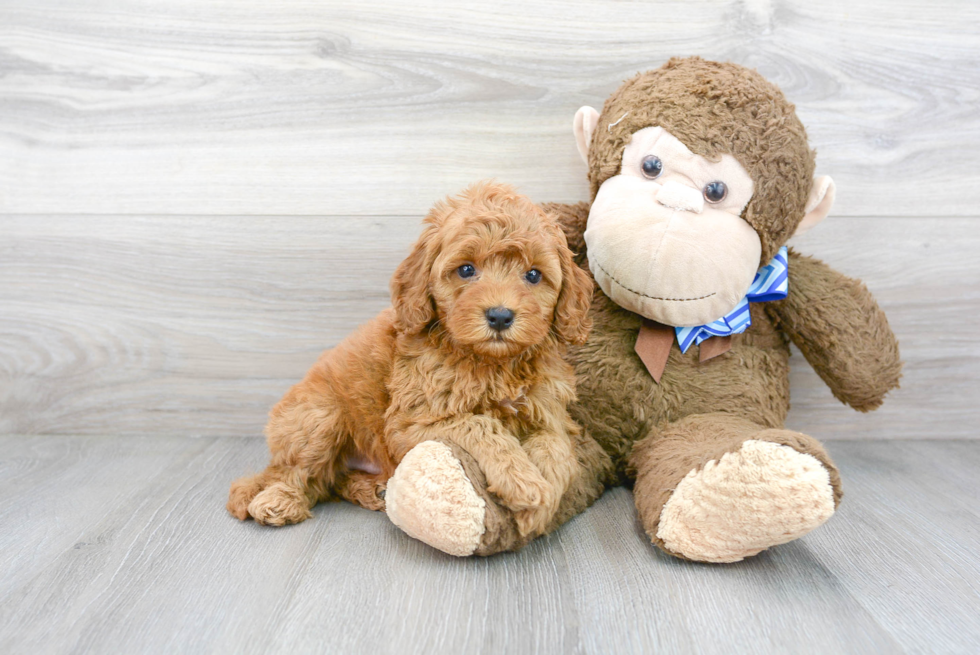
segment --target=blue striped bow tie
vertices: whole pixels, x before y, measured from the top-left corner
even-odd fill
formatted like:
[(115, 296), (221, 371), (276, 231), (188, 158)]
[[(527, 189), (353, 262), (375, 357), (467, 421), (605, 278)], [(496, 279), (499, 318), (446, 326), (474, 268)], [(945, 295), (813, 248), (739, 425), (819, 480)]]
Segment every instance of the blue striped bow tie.
[(746, 295), (733, 310), (721, 318), (705, 325), (689, 327), (675, 327), (676, 337), (681, 351), (685, 354), (692, 344), (699, 344), (713, 336), (723, 337), (744, 332), (751, 325), (750, 302), (765, 302), (786, 298), (788, 291), (788, 273), (787, 246), (782, 246), (769, 264), (759, 270)]

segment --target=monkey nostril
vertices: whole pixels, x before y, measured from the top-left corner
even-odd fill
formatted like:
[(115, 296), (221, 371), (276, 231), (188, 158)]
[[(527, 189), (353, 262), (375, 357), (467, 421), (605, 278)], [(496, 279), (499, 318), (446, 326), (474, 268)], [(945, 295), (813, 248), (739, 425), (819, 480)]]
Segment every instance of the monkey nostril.
[(508, 329), (512, 325), (514, 318), (514, 312), (504, 307), (495, 307), (490, 309), (486, 310), (485, 314), (489, 327), (494, 330), (499, 332)]

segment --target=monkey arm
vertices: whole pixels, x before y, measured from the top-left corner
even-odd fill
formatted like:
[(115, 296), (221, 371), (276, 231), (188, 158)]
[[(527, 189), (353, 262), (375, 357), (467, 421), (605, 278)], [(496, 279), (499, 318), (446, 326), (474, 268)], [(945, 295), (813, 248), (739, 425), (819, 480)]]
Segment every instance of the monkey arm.
[(777, 324), (797, 346), (837, 399), (862, 412), (871, 411), (880, 406), (887, 391), (898, 387), (902, 364), (897, 341), (884, 314), (864, 284), (858, 280), (846, 277), (816, 259), (800, 255), (791, 249), (789, 253), (789, 288), (787, 298), (766, 304), (766, 308)]
[(554, 217), (565, 234), (569, 248), (574, 254), (576, 264), (587, 269), (588, 265), (586, 259), (586, 246), (584, 235), (591, 205), (587, 201), (574, 204), (552, 203), (543, 203), (542, 207), (546, 212)]

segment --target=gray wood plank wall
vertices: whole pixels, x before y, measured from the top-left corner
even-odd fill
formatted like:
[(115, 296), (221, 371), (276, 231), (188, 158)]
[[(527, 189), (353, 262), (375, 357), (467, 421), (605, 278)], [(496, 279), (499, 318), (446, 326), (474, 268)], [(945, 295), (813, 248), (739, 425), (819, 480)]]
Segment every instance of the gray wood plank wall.
[(971, 327), (980, 305), (976, 194), (980, 187), (980, 5), (969, 0), (844, 2), (516, 2), (480, 3), (303, 1), (5, 0), (0, 6), (0, 433), (256, 436), (271, 405), (317, 356), (387, 304), (387, 278), (417, 235), (419, 219), (436, 199), (484, 177), (515, 183), (535, 200), (577, 201), (587, 198), (586, 177), (571, 136), (571, 118), (579, 105), (600, 103), (623, 79), (677, 55), (695, 54), (752, 65), (778, 84), (796, 104), (818, 153), (818, 169), (838, 181), (838, 199), (834, 215), (796, 245), (867, 282), (888, 312), (907, 361), (905, 381), (881, 411), (863, 416), (838, 405), (800, 356), (794, 357), (792, 426), (823, 438), (976, 437), (971, 418), (980, 399), (980, 341)]

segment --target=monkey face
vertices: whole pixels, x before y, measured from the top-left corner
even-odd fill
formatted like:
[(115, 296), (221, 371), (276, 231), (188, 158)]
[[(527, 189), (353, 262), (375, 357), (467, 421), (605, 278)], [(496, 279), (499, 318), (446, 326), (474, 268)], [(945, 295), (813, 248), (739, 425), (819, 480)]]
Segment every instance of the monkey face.
[(724, 154), (716, 163), (694, 153), (662, 127), (649, 127), (636, 131), (623, 153), (620, 173), (603, 182), (591, 207), (585, 235), (590, 267), (601, 289), (618, 304), (645, 317), (672, 326), (696, 326), (714, 321), (731, 311), (745, 295), (759, 267), (762, 245), (758, 234), (740, 215), (753, 196), (753, 180), (734, 157)]

